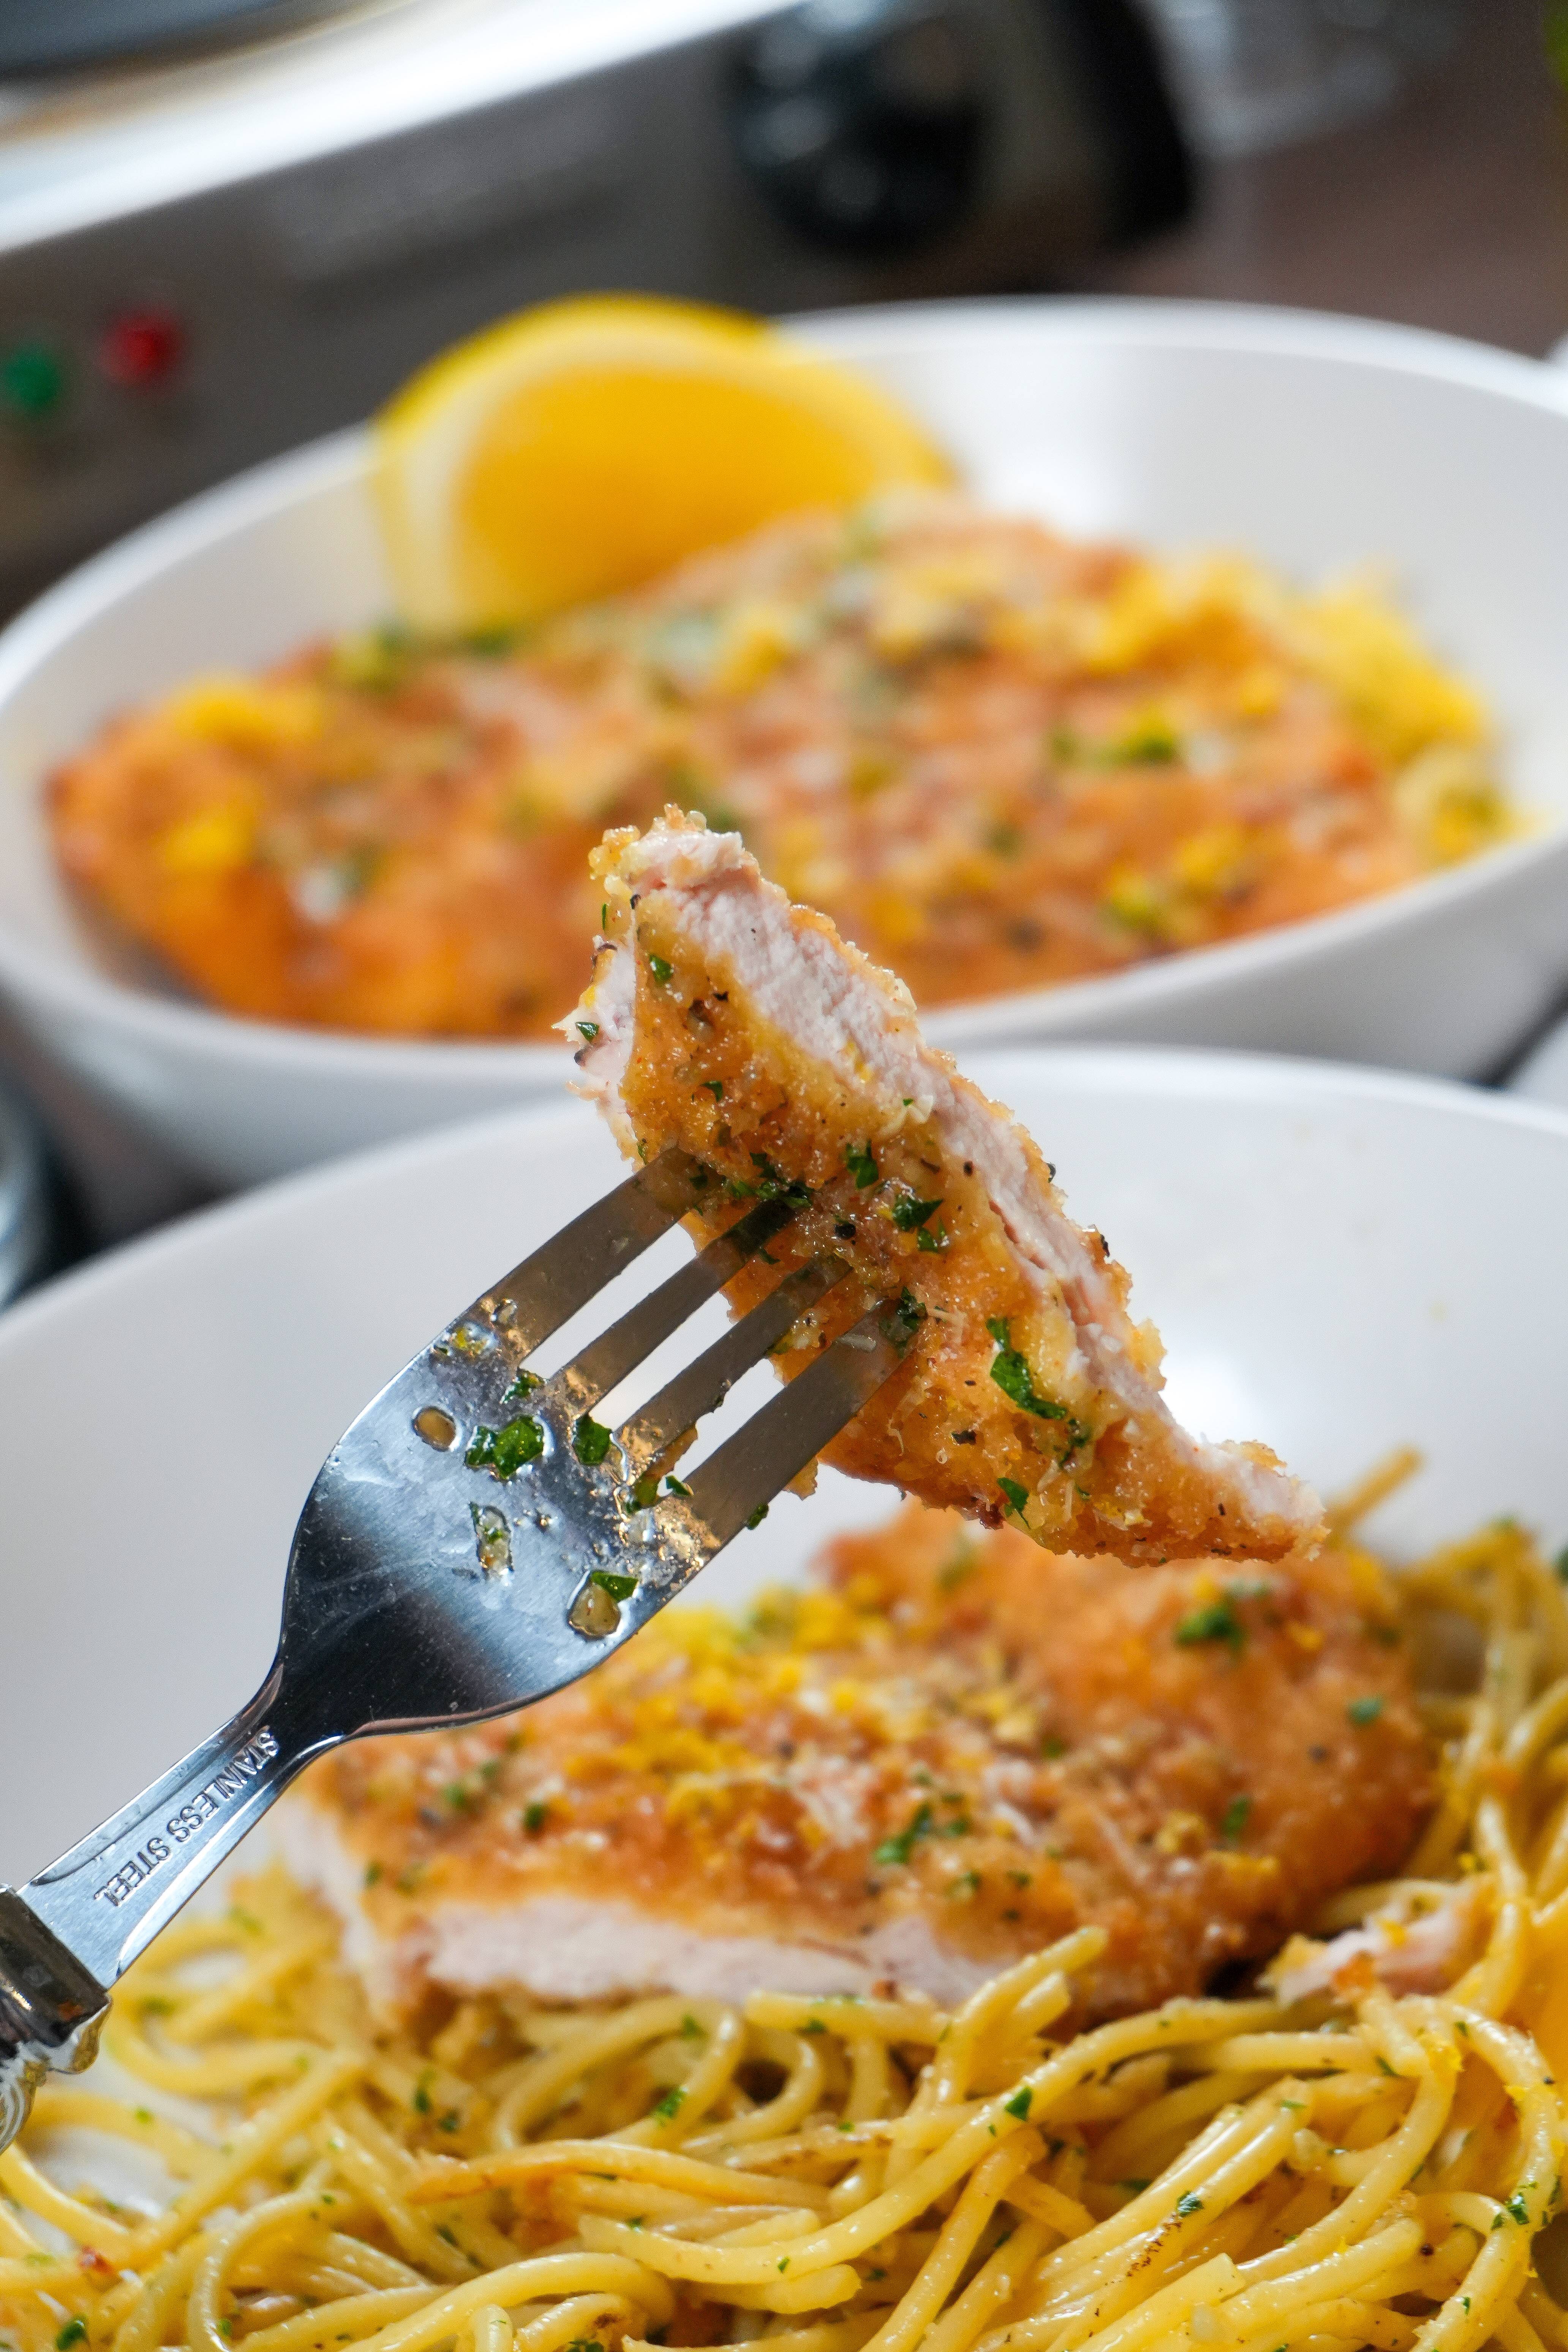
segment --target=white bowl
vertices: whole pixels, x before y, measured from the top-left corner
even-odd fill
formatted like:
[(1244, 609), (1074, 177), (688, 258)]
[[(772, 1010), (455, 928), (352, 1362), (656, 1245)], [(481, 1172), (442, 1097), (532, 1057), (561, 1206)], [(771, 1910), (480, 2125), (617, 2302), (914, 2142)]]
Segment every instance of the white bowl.
[(1508, 1078), (1510, 1090), (1522, 1097), (1568, 1109), (1568, 1017), (1552, 1024)]
[[(1064, 1037), (1265, 1045), (1473, 1076), (1502, 1058), (1568, 976), (1568, 678), (1561, 656), (1568, 601), (1568, 413), (1560, 374), (1544, 365), (1412, 331), (1256, 309), (1100, 301), (1023, 301), (847, 313), (803, 322), (803, 332), (886, 383), (951, 446), (983, 499), (1167, 550), (1233, 543), (1309, 579), (1368, 559), (1388, 563), (1431, 642), (1478, 678), (1500, 717), (1514, 788), (1543, 818), (1537, 835), (1392, 897), (1310, 923), (1055, 991), (1024, 992), (932, 1014), (931, 1034), (953, 1045)], [(350, 433), (270, 465), (193, 502), (80, 569), (0, 635), (0, 989), (37, 1037), (188, 1161), (219, 1181), (244, 1181), (555, 1087), (566, 1063), (555, 1046), (392, 1043), (238, 1020), (110, 976), (95, 961), (58, 888), (39, 814), (39, 780), (110, 713), (207, 666), (268, 662), (315, 633), (363, 625), (386, 614), (392, 600), (366, 490), (366, 440)]]
[[(316, 1468), (349, 1419), (451, 1313), (622, 1171), (607, 1136), (588, 1111), (570, 1103), (404, 1144), (227, 1204), (64, 1278), (0, 1318), (0, 1415), (7, 1457), (1, 1494), (0, 1879), (20, 1880), (84, 1833), (250, 1696), (271, 1658), (289, 1537)], [(1405, 1555), (1510, 1510), (1559, 1543), (1568, 1529), (1568, 1455), (1562, 1443), (1562, 1333), (1568, 1325), (1568, 1258), (1560, 1242), (1568, 1190), (1568, 1118), (1455, 1087), (1285, 1061), (1100, 1048), (974, 1056), (968, 1067), (1032, 1127), (1081, 1214), (1101, 1221), (1134, 1275), (1134, 1306), (1162, 1325), (1175, 1409), (1208, 1433), (1262, 1437), (1331, 1492), (1405, 1442), (1426, 1448), (1430, 1465), (1371, 1523), (1373, 1539)], [(736, 1597), (761, 1580), (791, 1574), (827, 1536), (894, 1508), (889, 1494), (826, 1474), (809, 1504), (784, 1499), (705, 1575), (700, 1597)], [(629, 1280), (646, 1286), (689, 1249), (676, 1234)]]

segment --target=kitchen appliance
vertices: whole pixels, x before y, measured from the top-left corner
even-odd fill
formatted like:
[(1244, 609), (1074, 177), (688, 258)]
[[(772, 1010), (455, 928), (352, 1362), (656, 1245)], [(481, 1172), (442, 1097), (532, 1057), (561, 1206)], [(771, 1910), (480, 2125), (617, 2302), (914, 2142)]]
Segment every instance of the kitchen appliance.
[(1147, 0), (1163, 37), (1189, 131), (1200, 151), (1220, 156), (1240, 155), (1319, 135), (1380, 110), (1452, 49), (1461, 30), (1470, 0)]
[(0, 0), (0, 610), (132, 522), (260, 457), (362, 415), (427, 354), (512, 307), (571, 289), (633, 287), (780, 310), (881, 298), (1037, 284), (1076, 255), (1179, 218), (1191, 194), (1188, 164), (1149, 28), (1130, 0)]

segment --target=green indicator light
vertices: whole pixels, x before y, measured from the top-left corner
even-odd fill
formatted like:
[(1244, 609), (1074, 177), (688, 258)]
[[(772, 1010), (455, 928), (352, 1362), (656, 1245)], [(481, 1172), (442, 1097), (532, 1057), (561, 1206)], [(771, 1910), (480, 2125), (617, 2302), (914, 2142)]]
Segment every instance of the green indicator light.
[(30, 420), (47, 417), (58, 407), (66, 393), (66, 372), (60, 357), (49, 345), (37, 341), (14, 345), (0, 360), (0, 403), (14, 415)]

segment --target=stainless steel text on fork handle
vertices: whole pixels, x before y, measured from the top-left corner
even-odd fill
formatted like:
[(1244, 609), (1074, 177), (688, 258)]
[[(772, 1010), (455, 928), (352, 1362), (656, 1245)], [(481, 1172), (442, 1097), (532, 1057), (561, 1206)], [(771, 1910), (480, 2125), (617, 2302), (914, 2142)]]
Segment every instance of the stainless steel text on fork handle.
[(582, 1214), (437, 1336), (366, 1408), (329, 1455), (309, 1495), (291, 1544), (279, 1653), (265, 1685), (237, 1717), (24, 1888), (0, 1888), (0, 2148), (16, 2137), (43, 2074), (89, 2064), (113, 1983), (313, 1757), (359, 1734), (461, 1724), (524, 1706), (578, 1678), (645, 1624), (811, 1460), (899, 1365), (913, 1333), (907, 1308), (885, 1299), (843, 1334), (677, 1487), (655, 1498), (659, 1466), (695, 1424), (849, 1270), (834, 1255), (803, 1265), (647, 1402), (610, 1447), (592, 1409), (793, 1219), (789, 1196), (760, 1203), (543, 1382), (526, 1371), (525, 1359), (705, 1196), (709, 1172), (671, 1150)]

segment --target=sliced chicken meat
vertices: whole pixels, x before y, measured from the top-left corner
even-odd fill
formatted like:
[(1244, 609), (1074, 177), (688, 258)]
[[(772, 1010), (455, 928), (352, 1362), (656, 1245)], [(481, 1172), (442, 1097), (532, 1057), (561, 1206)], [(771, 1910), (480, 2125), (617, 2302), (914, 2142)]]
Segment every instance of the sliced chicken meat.
[(794, 1223), (730, 1287), (737, 1309), (752, 1306), (790, 1266), (835, 1252), (851, 1273), (795, 1326), (775, 1360), (787, 1378), (878, 1301), (887, 1301), (910, 1341), (904, 1363), (826, 1455), (837, 1467), (992, 1524), (1006, 1519), (1048, 1547), (1149, 1560), (1195, 1553), (1279, 1559), (1321, 1534), (1320, 1503), (1261, 1445), (1202, 1443), (1180, 1427), (1163, 1399), (1158, 1333), (1129, 1314), (1129, 1280), (1100, 1233), (1076, 1224), (1035, 1139), (922, 1039), (908, 990), (765, 880), (739, 838), (671, 811), (646, 835), (613, 834), (595, 856), (605, 920), (590, 990), (563, 1030), (578, 1044), (583, 1081), (633, 1160), (680, 1146), (710, 1171), (713, 1207), (691, 1221), (705, 1238), (783, 1189), (798, 1200)]
[(459, 1994), (514, 1986), (545, 2000), (596, 2000), (658, 1987), (733, 2000), (761, 1990), (858, 1994), (891, 1987), (952, 2003), (1008, 1962), (1088, 1922), (1106, 1928), (1109, 1946), (1087, 1989), (1086, 2013), (1098, 2016), (1199, 1990), (1223, 1965), (1271, 1951), (1344, 1885), (1397, 1869), (1431, 1800), (1431, 1769), (1389, 1591), (1366, 1557), (1329, 1549), (1281, 1563), (1129, 1565), (1044, 1553), (1013, 1528), (981, 1536), (958, 1517), (908, 1506), (880, 1530), (836, 1542), (805, 1587), (769, 1592), (745, 1616), (678, 1604), (587, 1678), (521, 1716), (458, 1732), (358, 1742), (314, 1768), (277, 1814), (285, 1857), (346, 1921), (349, 1953), (382, 2002), (403, 2006), (434, 1985)]

